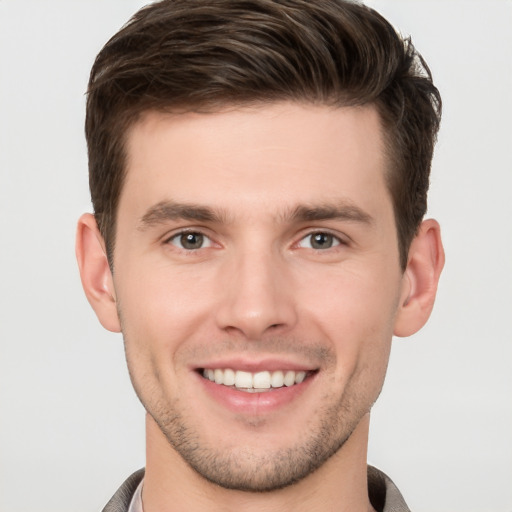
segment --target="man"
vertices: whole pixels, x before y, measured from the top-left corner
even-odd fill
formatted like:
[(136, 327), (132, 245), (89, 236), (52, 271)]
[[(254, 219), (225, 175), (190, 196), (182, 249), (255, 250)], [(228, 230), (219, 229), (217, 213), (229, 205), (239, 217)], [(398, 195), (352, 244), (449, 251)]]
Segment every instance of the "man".
[(378, 13), (362, 5), (344, 0), (172, 0), (155, 3), (139, 11), (103, 48), (92, 69), (88, 94), (86, 128), (94, 215), (84, 214), (78, 223), (77, 254), (84, 291), (104, 328), (123, 333), (128, 367), (136, 392), (147, 412), (147, 467), (126, 480), (104, 511), (280, 510), (408, 511), (398, 488), (382, 473), (366, 465), (369, 413), (382, 387), (393, 335), (408, 336), (422, 327), (430, 315), (444, 258), (438, 223), (424, 218), (432, 152), (439, 124), (441, 101), (425, 63)]

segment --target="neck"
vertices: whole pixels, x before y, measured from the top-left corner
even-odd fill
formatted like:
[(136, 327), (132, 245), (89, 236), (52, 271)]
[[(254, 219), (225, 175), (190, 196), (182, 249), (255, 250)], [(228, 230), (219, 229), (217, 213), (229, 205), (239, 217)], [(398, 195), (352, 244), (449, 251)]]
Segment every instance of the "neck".
[(184, 510), (191, 512), (207, 511), (266, 512), (304, 512), (314, 510), (336, 510), (342, 512), (367, 512), (372, 510), (368, 497), (366, 459), (369, 422), (369, 413), (360, 422), (350, 437), (339, 451), (314, 472), (296, 484), (272, 492), (256, 493), (225, 489), (209, 482), (193, 470), (170, 445), (152, 418), (148, 414), (146, 423), (147, 439), (147, 462), (143, 493), (144, 512), (169, 512)]

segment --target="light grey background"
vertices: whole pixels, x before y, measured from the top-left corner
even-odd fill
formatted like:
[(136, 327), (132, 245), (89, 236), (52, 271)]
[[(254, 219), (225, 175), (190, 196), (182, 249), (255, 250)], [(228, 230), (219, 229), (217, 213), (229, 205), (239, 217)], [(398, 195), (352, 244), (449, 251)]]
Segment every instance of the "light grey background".
[[(143, 2), (132, 0), (0, 0), (0, 512), (82, 512), (101, 509), (121, 481), (144, 463), (143, 411), (134, 395), (125, 368), (121, 337), (102, 330), (83, 295), (74, 258), (74, 228), (79, 214), (90, 209), (85, 144), (83, 135), (84, 97), (89, 69), (101, 46)], [(444, 118), (433, 171), (429, 214), (442, 222), (447, 259), (436, 308), (428, 326), (412, 339), (395, 339), (387, 382), (373, 416), (369, 460), (392, 475), (415, 512), (512, 512), (512, 226), (512, 2), (507, 0), (375, 0), (371, 2), (405, 34), (410, 34), (430, 65), (445, 102)]]

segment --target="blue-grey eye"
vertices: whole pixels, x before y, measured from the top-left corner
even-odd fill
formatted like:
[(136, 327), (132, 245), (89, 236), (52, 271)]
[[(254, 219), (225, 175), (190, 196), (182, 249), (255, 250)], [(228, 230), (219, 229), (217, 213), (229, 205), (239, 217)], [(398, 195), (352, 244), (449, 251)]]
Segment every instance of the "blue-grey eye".
[(340, 245), (340, 240), (332, 234), (325, 232), (316, 232), (310, 234), (305, 237), (299, 242), (299, 246), (305, 248), (315, 249), (316, 250), (329, 249), (338, 245)]

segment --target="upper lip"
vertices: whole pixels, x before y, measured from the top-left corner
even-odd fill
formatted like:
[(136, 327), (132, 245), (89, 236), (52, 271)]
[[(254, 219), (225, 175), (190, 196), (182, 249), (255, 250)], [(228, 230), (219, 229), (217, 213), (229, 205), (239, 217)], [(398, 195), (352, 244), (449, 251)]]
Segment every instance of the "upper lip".
[(205, 369), (229, 369), (256, 373), (262, 371), (276, 371), (280, 370), (289, 371), (313, 371), (319, 368), (310, 364), (298, 362), (283, 358), (255, 358), (249, 359), (246, 355), (242, 357), (234, 357), (212, 360), (200, 364), (194, 365), (194, 370)]

